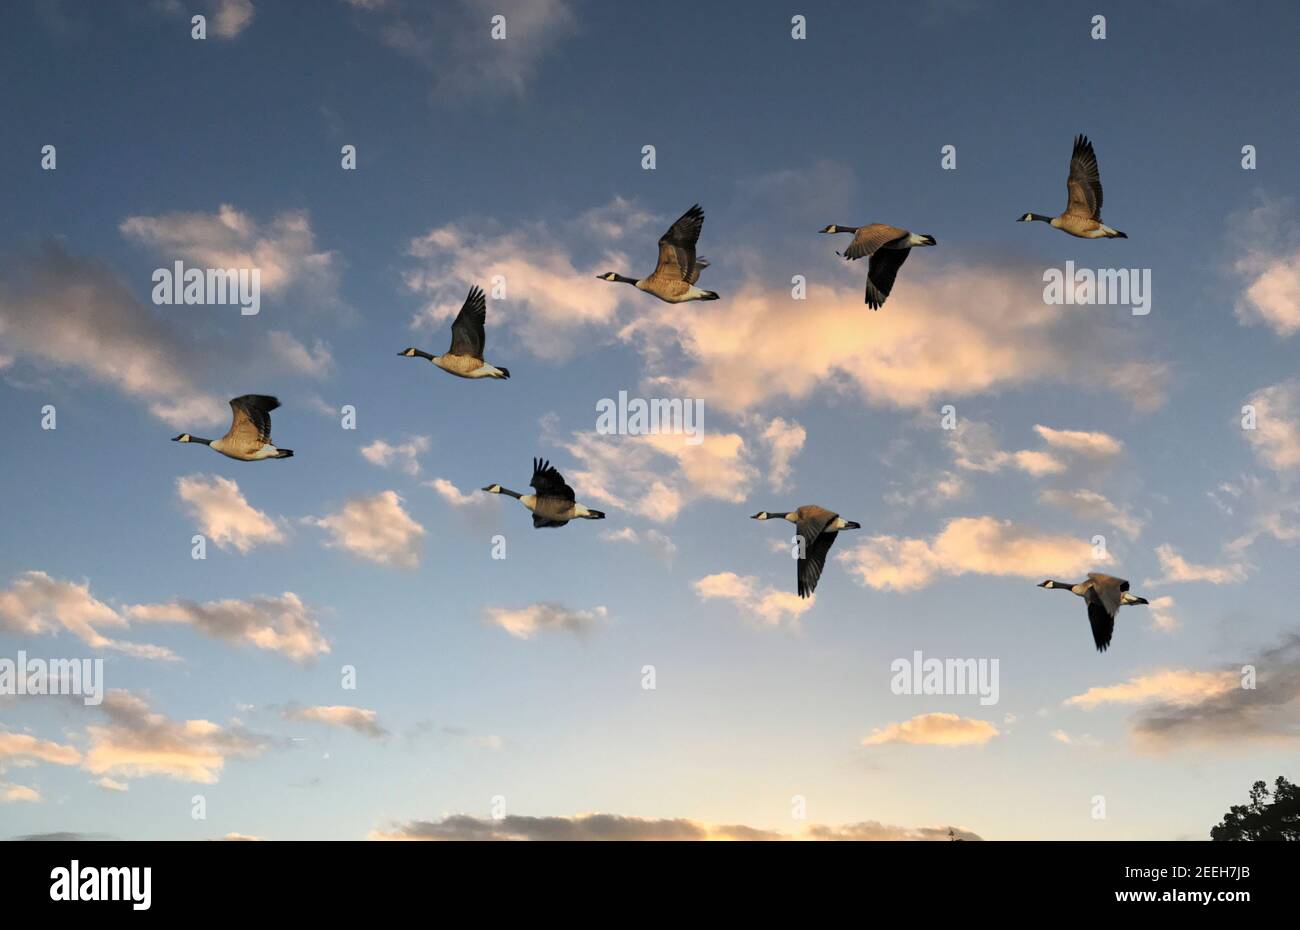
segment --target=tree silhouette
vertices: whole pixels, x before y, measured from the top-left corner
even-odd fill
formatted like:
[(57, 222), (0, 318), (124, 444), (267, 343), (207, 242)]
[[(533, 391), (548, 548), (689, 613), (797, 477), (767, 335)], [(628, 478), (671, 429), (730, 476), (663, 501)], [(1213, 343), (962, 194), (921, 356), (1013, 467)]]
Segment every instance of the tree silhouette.
[(1250, 792), (1250, 803), (1243, 805), (1233, 805), (1223, 818), (1222, 822), (1210, 830), (1210, 838), (1215, 841), (1252, 841), (1263, 840), (1300, 841), (1300, 788), (1279, 776), (1271, 796), (1266, 781), (1255, 781)]

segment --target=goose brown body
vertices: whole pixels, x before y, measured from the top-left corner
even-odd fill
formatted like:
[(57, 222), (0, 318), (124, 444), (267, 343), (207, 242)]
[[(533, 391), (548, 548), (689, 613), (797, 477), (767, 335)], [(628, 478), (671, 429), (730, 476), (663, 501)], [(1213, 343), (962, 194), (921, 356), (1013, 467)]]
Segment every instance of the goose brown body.
[(207, 445), (214, 450), (230, 458), (242, 461), (257, 461), (273, 458), (286, 458), (294, 456), (293, 450), (276, 448), (271, 441), (271, 412), (281, 405), (274, 396), (249, 394), (232, 399), (229, 403), (232, 409), (232, 423), (227, 433), (217, 440), (202, 439), (187, 433), (174, 437), (174, 441), (186, 443), (196, 442)]
[(1019, 218), (1021, 222), (1042, 221), (1075, 237), (1092, 239), (1101, 238), (1128, 238), (1126, 234), (1110, 227), (1102, 222), (1101, 213), (1104, 197), (1094, 145), (1081, 133), (1075, 140), (1067, 180), (1067, 206), (1064, 212), (1054, 218), (1028, 213)]
[(1148, 600), (1129, 593), (1130, 583), (1124, 579), (1102, 573), (1089, 573), (1084, 581), (1074, 584), (1051, 580), (1044, 581), (1038, 586), (1053, 589), (1066, 589), (1084, 599), (1097, 652), (1106, 652), (1113, 637), (1116, 614), (1122, 605), (1148, 605)]
[(814, 593), (824, 567), (827, 556), (840, 530), (861, 528), (859, 523), (842, 519), (837, 513), (816, 505), (803, 505), (791, 512), (761, 511), (754, 515), (753, 519), (765, 520), (776, 516), (795, 524), (800, 543), (796, 577), (798, 595), (802, 598), (811, 597)]
[(833, 224), (823, 229), (821, 233), (836, 233), (851, 232), (854, 237), (841, 255), (848, 261), (869, 257), (868, 270), (864, 301), (871, 309), (878, 310), (885, 302), (892, 290), (899, 270), (907, 259), (912, 248), (936, 245), (934, 236), (914, 234), (905, 229), (887, 224), (874, 223), (858, 227), (850, 227)]
[(679, 303), (694, 300), (712, 300), (720, 298), (716, 292), (700, 289), (696, 285), (703, 270), (710, 262), (696, 255), (696, 246), (704, 219), (704, 214), (699, 204), (695, 204), (677, 219), (658, 241), (658, 259), (655, 269), (650, 275), (638, 280), (611, 272), (597, 276), (603, 280), (632, 284), (638, 289), (668, 303)]

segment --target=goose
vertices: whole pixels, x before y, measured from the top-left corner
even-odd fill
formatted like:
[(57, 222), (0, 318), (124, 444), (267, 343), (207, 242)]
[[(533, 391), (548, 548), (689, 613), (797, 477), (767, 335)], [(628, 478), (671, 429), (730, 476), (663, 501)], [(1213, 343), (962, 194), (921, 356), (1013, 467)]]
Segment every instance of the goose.
[(278, 448), (272, 444), (270, 413), (281, 405), (276, 397), (250, 394), (234, 398), (229, 402), (233, 412), (232, 426), (224, 436), (216, 440), (201, 438), (186, 432), (174, 437), (173, 441), (185, 443), (195, 442), (207, 445), (214, 450), (228, 457), (243, 461), (256, 461), (275, 458), (288, 458), (294, 455), (292, 450)]
[(1066, 210), (1056, 218), (1028, 212), (1019, 218), (1018, 222), (1042, 221), (1073, 236), (1081, 238), (1128, 238), (1126, 234), (1101, 223), (1103, 196), (1097, 159), (1091, 142), (1081, 133), (1075, 139), (1067, 182), (1068, 201)]
[(473, 285), (452, 326), (452, 341), (449, 351), (438, 357), (413, 347), (405, 349), (399, 356), (424, 358), (443, 370), (458, 377), (470, 379), (490, 378), (499, 379), (509, 379), (510, 373), (508, 369), (486, 363), (483, 358), (485, 339), (486, 297), (479, 287)]
[(701, 289), (695, 286), (703, 269), (710, 265), (706, 259), (696, 257), (696, 244), (705, 218), (700, 205), (696, 203), (678, 219), (658, 241), (659, 253), (657, 266), (649, 276), (639, 280), (612, 272), (596, 276), (601, 280), (630, 284), (668, 303), (678, 303), (695, 300), (717, 300), (720, 296), (715, 292)]
[(912, 248), (937, 245), (934, 236), (916, 234), (890, 225), (875, 223), (859, 227), (843, 226), (833, 223), (818, 232), (825, 234), (852, 233), (854, 239), (841, 255), (847, 260), (854, 260), (870, 255), (864, 302), (873, 310), (878, 310), (890, 294), (898, 271), (906, 260)]
[(530, 485), (537, 493), (523, 495), (494, 483), (480, 490), (495, 494), (504, 494), (514, 498), (533, 513), (533, 528), (563, 527), (572, 519), (605, 519), (605, 513), (576, 502), (574, 490), (565, 483), (563, 477), (548, 461), (533, 458), (533, 474)]
[(835, 513), (815, 505), (804, 505), (791, 512), (775, 512), (761, 511), (753, 515), (751, 519), (762, 520), (777, 518), (794, 523), (803, 544), (803, 556), (798, 560), (797, 573), (797, 586), (799, 597), (806, 598), (813, 594), (823, 569), (827, 555), (840, 530), (862, 528), (858, 522), (845, 520)]
[(1085, 599), (1094, 640), (1098, 652), (1105, 652), (1111, 642), (1116, 614), (1120, 606), (1149, 605), (1148, 600), (1129, 593), (1130, 583), (1126, 580), (1100, 573), (1089, 573), (1085, 581), (1075, 584), (1051, 580), (1042, 581), (1038, 586), (1049, 589), (1065, 589)]

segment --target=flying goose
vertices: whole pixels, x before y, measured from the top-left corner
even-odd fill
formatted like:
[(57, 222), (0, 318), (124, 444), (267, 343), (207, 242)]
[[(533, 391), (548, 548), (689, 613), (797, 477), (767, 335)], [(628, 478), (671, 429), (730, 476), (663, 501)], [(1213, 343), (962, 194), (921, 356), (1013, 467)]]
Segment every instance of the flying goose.
[(1130, 583), (1126, 580), (1100, 573), (1089, 573), (1085, 581), (1075, 584), (1051, 580), (1045, 580), (1037, 586), (1050, 589), (1065, 589), (1084, 598), (1094, 639), (1098, 652), (1104, 652), (1110, 644), (1114, 629), (1115, 615), (1121, 605), (1148, 605), (1147, 599), (1129, 594)]
[(398, 354), (405, 357), (420, 357), (428, 360), (446, 372), (462, 378), (473, 379), (488, 378), (507, 379), (511, 376), (508, 369), (488, 364), (483, 359), (485, 340), (486, 296), (478, 286), (473, 286), (452, 326), (452, 342), (449, 350), (441, 356), (435, 356), (416, 348), (408, 348)]
[(677, 303), (695, 300), (715, 300), (720, 298), (716, 292), (700, 289), (695, 286), (703, 269), (709, 266), (709, 261), (696, 257), (696, 244), (705, 218), (701, 207), (697, 203), (678, 219), (658, 241), (659, 253), (657, 266), (649, 276), (639, 280), (612, 272), (596, 276), (604, 281), (627, 283), (666, 302)]
[(229, 402), (233, 412), (232, 426), (224, 436), (216, 440), (204, 439), (184, 432), (172, 440), (184, 443), (196, 442), (204, 444), (228, 457), (244, 461), (255, 461), (272, 458), (288, 458), (294, 455), (293, 450), (276, 448), (271, 441), (271, 429), (270, 412), (280, 406), (278, 399), (272, 396), (250, 394), (237, 397)]
[(875, 223), (860, 227), (842, 226), (833, 223), (818, 232), (826, 234), (853, 233), (853, 240), (841, 255), (847, 260), (855, 260), (865, 256), (870, 256), (864, 302), (873, 310), (880, 309), (891, 292), (897, 274), (913, 247), (932, 246), (936, 244), (934, 236), (913, 234), (907, 230), (884, 224)]
[(545, 460), (534, 458), (533, 463), (534, 472), (529, 485), (535, 489), (535, 494), (523, 495), (495, 484), (482, 488), (484, 492), (509, 495), (518, 500), (533, 513), (533, 528), (562, 527), (572, 519), (605, 519), (605, 514), (576, 502), (574, 490), (566, 484), (561, 474)]
[(1128, 238), (1126, 234), (1103, 224), (1101, 218), (1103, 195), (1097, 159), (1091, 142), (1082, 134), (1075, 138), (1067, 181), (1068, 202), (1066, 210), (1055, 218), (1028, 212), (1019, 218), (1019, 222), (1042, 221), (1071, 235), (1082, 238)]
[(804, 505), (789, 513), (760, 511), (751, 519), (763, 520), (778, 518), (794, 523), (803, 544), (803, 557), (798, 560), (797, 575), (797, 587), (800, 598), (812, 596), (822, 572), (827, 555), (841, 529), (860, 529), (859, 523), (842, 519), (838, 514), (814, 505)]

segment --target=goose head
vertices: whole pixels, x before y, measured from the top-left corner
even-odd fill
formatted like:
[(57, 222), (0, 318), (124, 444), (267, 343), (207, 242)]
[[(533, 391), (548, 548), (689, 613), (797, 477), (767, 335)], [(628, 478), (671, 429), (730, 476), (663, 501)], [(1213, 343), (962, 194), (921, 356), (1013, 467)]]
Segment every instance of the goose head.
[(192, 436), (187, 433), (183, 433), (175, 437), (173, 437), (172, 441), (187, 443), (192, 441)]
[(499, 494), (502, 492), (502, 486), (499, 484), (491, 484), (491, 485), (481, 488), (481, 490), (488, 493)]
[(766, 511), (760, 511), (752, 516), (751, 519), (762, 520), (766, 520), (772, 517), (770, 513)]
[(418, 350), (414, 347), (410, 347), (397, 354), (404, 357), (414, 357), (418, 354)]
[(818, 231), (819, 233), (826, 234), (833, 234), (841, 231), (841, 227), (836, 224), (831, 224)]

